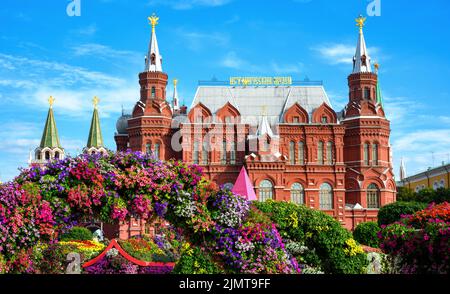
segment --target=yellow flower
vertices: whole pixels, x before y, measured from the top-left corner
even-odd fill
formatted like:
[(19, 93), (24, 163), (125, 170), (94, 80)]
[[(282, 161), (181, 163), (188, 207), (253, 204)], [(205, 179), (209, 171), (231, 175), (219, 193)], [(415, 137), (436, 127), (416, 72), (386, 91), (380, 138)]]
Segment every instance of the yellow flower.
[(289, 218), (291, 222), (291, 224), (293, 228), (297, 228), (298, 226), (298, 216), (296, 211), (294, 211), (289, 217)]
[(346, 240), (345, 243), (347, 247), (348, 248), (344, 248), (344, 253), (349, 256), (355, 256), (355, 255), (364, 253), (364, 252), (361, 246), (358, 245), (355, 240), (351, 238), (351, 239)]

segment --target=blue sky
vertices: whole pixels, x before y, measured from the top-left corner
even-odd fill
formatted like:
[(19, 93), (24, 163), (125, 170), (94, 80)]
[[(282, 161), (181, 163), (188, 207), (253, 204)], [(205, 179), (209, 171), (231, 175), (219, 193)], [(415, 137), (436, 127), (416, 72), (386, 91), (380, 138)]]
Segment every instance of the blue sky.
[[(358, 32), (353, 19), (361, 13), (366, 14), (366, 7), (372, 0), (331, 1), (327, 0), (280, 0), (276, 1), (250, 0), (148, 0), (133, 1), (119, 0), (81, 0), (81, 17), (68, 17), (66, 7), (70, 1), (30, 0), (2, 0), (0, 7), (0, 134), (3, 139), (0, 149), (0, 179), (6, 181), (17, 175), (19, 166), (26, 166), (29, 150), (35, 148), (39, 143), (48, 108), (47, 99), (51, 94), (57, 99), (54, 108), (62, 145), (71, 154), (77, 154), (86, 143), (92, 109), (92, 96), (99, 95), (103, 134), (107, 147), (115, 149), (114, 139), (115, 122), (121, 111), (121, 105), (130, 110), (139, 96), (137, 75), (143, 68), (151, 30), (146, 17), (155, 12), (161, 17), (157, 32), (160, 51), (164, 58), (163, 67), (171, 79), (178, 78), (180, 99), (190, 105), (199, 80), (208, 80), (214, 76), (225, 81), (231, 76), (291, 76), (297, 81), (307, 76), (312, 80), (322, 80), (336, 111), (341, 110), (346, 103), (348, 90), (346, 78), (351, 71), (351, 59), (354, 53)], [(371, 58), (381, 64), (380, 78), (385, 100), (385, 110), (392, 123), (391, 143), (394, 149), (394, 167), (396, 173), (401, 156), (406, 160), (408, 175), (432, 166), (432, 151), (435, 165), (448, 160), (450, 149), (450, 58), (450, 21), (448, 14), (450, 3), (446, 0), (435, 0), (424, 2), (404, 0), (381, 0), (381, 16), (369, 17), (364, 31)], [(168, 95), (172, 94), (172, 87), (168, 87)]]

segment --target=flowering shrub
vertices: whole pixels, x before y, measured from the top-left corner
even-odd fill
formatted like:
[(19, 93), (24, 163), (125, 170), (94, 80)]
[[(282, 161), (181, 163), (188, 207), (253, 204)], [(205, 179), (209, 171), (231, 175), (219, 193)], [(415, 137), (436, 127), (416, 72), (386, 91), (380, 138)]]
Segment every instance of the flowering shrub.
[(355, 240), (362, 244), (372, 247), (377, 248), (379, 247), (379, 240), (377, 235), (380, 230), (380, 228), (376, 222), (364, 222), (359, 224), (358, 224), (353, 233)]
[(439, 205), (432, 205), (427, 209), (417, 212), (413, 215), (403, 217), (400, 221), (383, 228), (379, 235), (381, 242), (381, 249), (386, 253), (390, 255), (392, 259), (396, 258), (396, 266), (401, 273), (441, 273), (446, 274), (450, 273), (450, 251), (448, 250), (450, 245), (450, 238), (449, 203), (445, 202)]
[[(214, 184), (202, 179), (202, 169), (196, 165), (190, 166), (180, 162), (159, 162), (147, 154), (127, 152), (103, 155), (81, 155), (75, 158), (70, 157), (47, 164), (44, 169), (33, 167), (23, 171), (13, 182), (0, 187), (0, 253), (9, 261), (15, 259), (24, 271), (28, 270), (26, 263), (16, 255), (19, 248), (30, 248), (37, 244), (39, 240), (52, 243), (77, 223), (94, 218), (104, 222), (121, 221), (132, 217), (147, 220), (161, 217), (173, 224), (193, 245), (197, 246), (225, 271), (236, 273), (242, 272), (257, 273), (294, 273), (299, 271), (295, 258), (289, 256), (276, 229), (269, 220), (252, 219), (246, 215), (249, 210), (248, 203), (242, 198), (227, 191), (222, 191)], [(134, 273), (140, 270), (117, 257), (107, 257), (95, 266), (98, 271), (108, 272), (110, 266), (112, 272), (125, 272)], [(145, 258), (165, 257), (163, 249), (148, 244), (144, 246), (137, 241), (129, 241), (125, 247), (129, 246), (131, 254), (142, 255), (151, 254)], [(61, 246), (70, 246), (82, 251), (84, 247), (78, 247), (70, 243), (62, 243)]]

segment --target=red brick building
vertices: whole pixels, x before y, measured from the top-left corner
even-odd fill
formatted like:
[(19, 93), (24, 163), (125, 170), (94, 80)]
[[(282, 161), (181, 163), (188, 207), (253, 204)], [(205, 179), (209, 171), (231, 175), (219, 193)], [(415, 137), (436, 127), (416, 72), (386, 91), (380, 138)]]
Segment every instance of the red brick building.
[(162, 69), (162, 61), (157, 42), (155, 28), (157, 19), (153, 17), (151, 39), (144, 72), (139, 73), (140, 99), (136, 104), (131, 115), (124, 115), (118, 120), (115, 138), (118, 150), (131, 149), (135, 151), (150, 152), (162, 160), (177, 159), (202, 166), (207, 177), (221, 185), (232, 187), (242, 166), (246, 167), (259, 200), (273, 199), (281, 201), (291, 201), (324, 211), (333, 216), (347, 228), (352, 229), (361, 221), (375, 220), (379, 206), (395, 201), (396, 188), (392, 168), (390, 141), (390, 122), (385, 118), (377, 73), (372, 71), (371, 59), (366, 48), (363, 31), (363, 18), (358, 19), (360, 28), (352, 73), (348, 76), (349, 101), (346, 107), (338, 113), (333, 109), (322, 83), (305, 81), (301, 82), (285, 82), (274, 79), (266, 84), (267, 78), (244, 78), (230, 79), (230, 83), (215, 81), (200, 83), (189, 111), (185, 106), (179, 107), (175, 81), (173, 102), (169, 103), (166, 96), (168, 76)]

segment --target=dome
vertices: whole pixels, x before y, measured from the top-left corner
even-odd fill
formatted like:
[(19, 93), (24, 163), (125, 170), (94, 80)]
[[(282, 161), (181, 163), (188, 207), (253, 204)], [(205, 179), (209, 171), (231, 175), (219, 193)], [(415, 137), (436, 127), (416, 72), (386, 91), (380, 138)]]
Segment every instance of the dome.
[(129, 119), (133, 116), (125, 114), (120, 117), (119, 118), (116, 123), (116, 129), (118, 134), (127, 134), (128, 123), (128, 119)]

